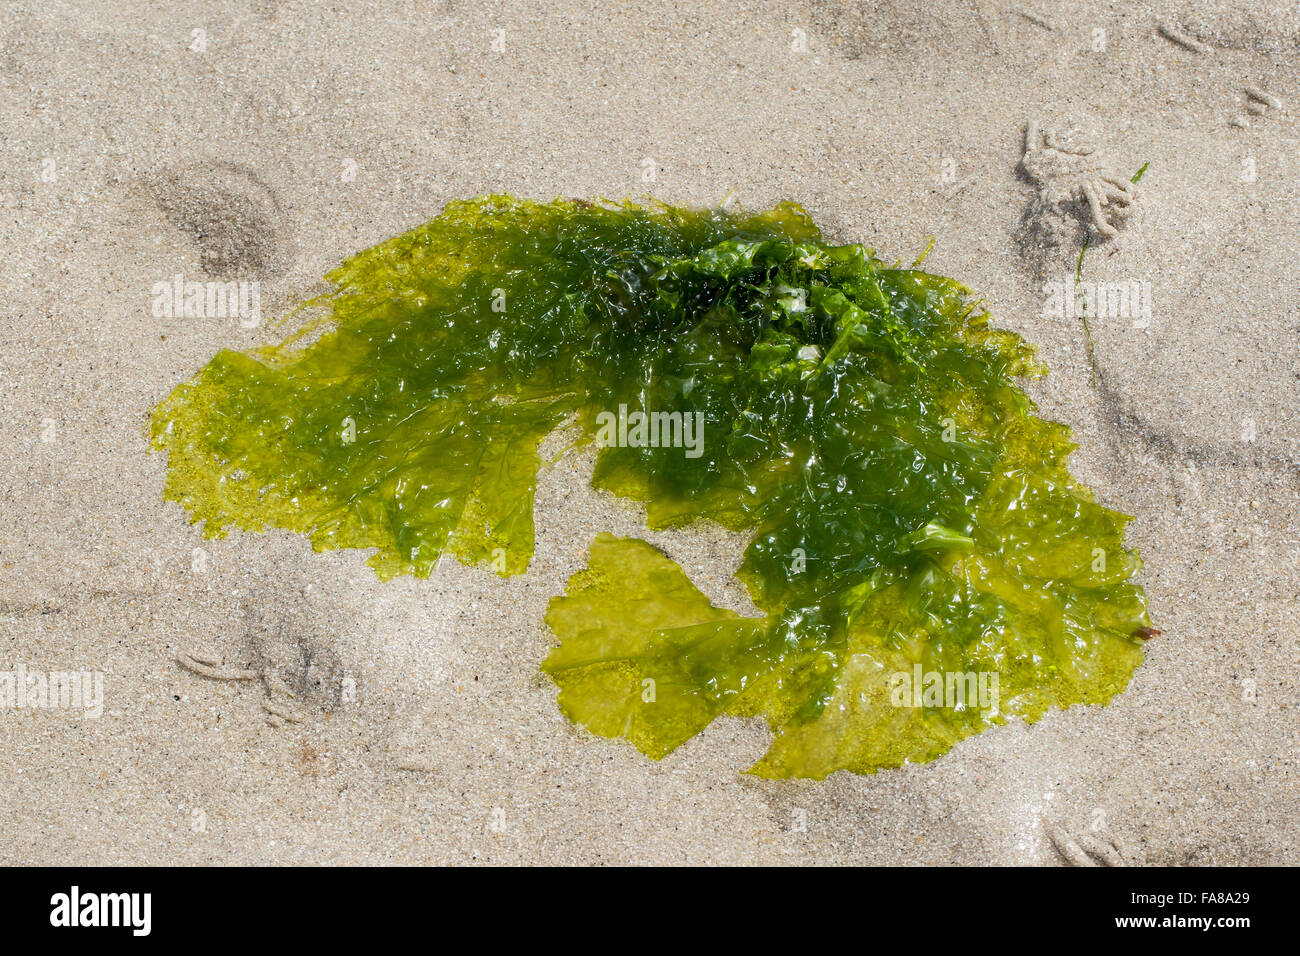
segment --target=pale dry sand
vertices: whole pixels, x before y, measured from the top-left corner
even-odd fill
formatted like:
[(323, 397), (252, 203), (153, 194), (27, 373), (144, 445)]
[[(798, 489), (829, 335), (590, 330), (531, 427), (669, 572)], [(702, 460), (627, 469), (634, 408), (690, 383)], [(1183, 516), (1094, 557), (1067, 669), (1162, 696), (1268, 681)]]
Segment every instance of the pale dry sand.
[[(0, 456), (0, 668), (103, 670), (106, 714), (96, 721), (53, 712), (0, 712), (0, 861), (8, 863), (1060, 863), (1050, 829), (1120, 845), (1132, 860), (1156, 863), (1296, 863), (1300, 500), (1297, 492), (1300, 191), (1300, 22), (1293, 3), (1019, 3), (925, 3), (398, 3), (198, 2), (152, 5), (7, 3), (0, 7), (0, 224), (4, 246), (0, 377), (6, 453)], [(640, 534), (638, 509), (586, 490), (591, 460), (575, 455), (543, 473), (537, 500), (539, 543), (530, 574), (505, 581), (446, 560), (428, 581), (377, 582), (359, 553), (312, 554), (305, 540), (279, 532), (207, 542), (161, 494), (165, 461), (144, 451), (149, 410), (220, 348), (255, 346), (267, 333), (225, 319), (155, 319), (150, 288), (173, 275), (258, 279), (268, 317), (319, 288), (319, 276), (349, 253), (429, 219), (450, 199), (501, 190), (537, 197), (654, 195), (671, 203), (714, 204), (733, 189), (747, 207), (799, 199), (830, 232), (909, 260), (935, 235), (927, 267), (978, 288), (1002, 323), (1037, 343), (1053, 374), (1031, 386), (1045, 414), (1076, 428), (1075, 472), (1108, 504), (1130, 514), (1159, 637), (1128, 690), (1108, 708), (1076, 708), (972, 738), (933, 764), (818, 783), (755, 781), (738, 772), (764, 751), (765, 729), (725, 720), (660, 763), (567, 725), (538, 666), (550, 641), (541, 616), (599, 530)], [(1094, 323), (1101, 382), (1093, 389), (1078, 320), (1041, 315), (1041, 282), (1068, 277), (1073, 249), (1041, 257), (1015, 241), (1033, 189), (1017, 172), (1026, 120), (1052, 125), (1077, 115), (1125, 175), (1149, 161), (1137, 210), (1118, 239), (1089, 250), (1085, 278), (1151, 283), (1151, 328), (1121, 318)], [(211, 681), (177, 666), (174, 655), (190, 651), (295, 678), (295, 660), (356, 682), (355, 702), (321, 694), (298, 723), (268, 724), (262, 683)], [(742, 609), (748, 600), (732, 579), (741, 541), (708, 528), (653, 536), (717, 602)], [(278, 607), (293, 625), (278, 644), (261, 637), (252, 608)], [(1248, 113), (1247, 85), (1280, 97), (1284, 108)], [(1198, 53), (1158, 35), (1158, 17), (1207, 48)]]

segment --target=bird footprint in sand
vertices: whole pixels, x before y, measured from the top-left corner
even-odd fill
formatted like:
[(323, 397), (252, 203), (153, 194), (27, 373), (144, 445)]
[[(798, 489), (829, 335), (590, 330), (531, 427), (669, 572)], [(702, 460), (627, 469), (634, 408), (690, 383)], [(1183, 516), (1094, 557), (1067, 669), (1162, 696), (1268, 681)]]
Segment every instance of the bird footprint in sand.
[(1091, 229), (1100, 237), (1113, 238), (1128, 219), (1138, 194), (1135, 184), (1106, 165), (1093, 138), (1074, 123), (1061, 128), (1047, 128), (1032, 119), (1027, 125), (1021, 169), (1038, 190), (1028, 217), (1038, 229), (1056, 234), (1042, 238), (1059, 240), (1065, 238), (1061, 233), (1071, 220)]
[(193, 673), (212, 679), (230, 681), (262, 681), (266, 692), (263, 707), (269, 723), (275, 726), (302, 721), (310, 708), (332, 711), (340, 701), (343, 683), (341, 663), (328, 645), (300, 633), (294, 628), (283, 596), (248, 601), (245, 608), (244, 641), (240, 656), (248, 665), (228, 665), (218, 656), (198, 649), (177, 654), (176, 662)]
[(1125, 847), (1116, 840), (1106, 840), (1086, 833), (1074, 834), (1059, 826), (1048, 826), (1047, 834), (1053, 846), (1069, 866), (1094, 867), (1100, 866), (1115, 867), (1138, 865), (1142, 862), (1132, 850)]

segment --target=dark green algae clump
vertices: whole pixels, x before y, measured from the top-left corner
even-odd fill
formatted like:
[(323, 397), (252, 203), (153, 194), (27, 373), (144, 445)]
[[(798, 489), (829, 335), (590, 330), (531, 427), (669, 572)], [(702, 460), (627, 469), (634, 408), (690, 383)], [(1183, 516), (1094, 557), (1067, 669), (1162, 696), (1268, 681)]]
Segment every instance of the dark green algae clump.
[[(602, 736), (621, 736), (658, 759), (723, 715), (764, 717), (775, 740), (751, 771), (767, 777), (822, 777), (840, 768), (860, 772), (935, 758), (962, 738), (1011, 716), (1035, 721), (1051, 706), (1106, 702), (1127, 684), (1149, 630), (1135, 552), (1123, 547), (1125, 517), (1101, 506), (1067, 474), (1068, 428), (1040, 420), (1014, 378), (1040, 371), (1017, 335), (988, 328), (988, 316), (955, 280), (885, 265), (860, 245), (828, 245), (802, 208), (786, 203), (759, 215), (567, 201), (541, 204), (497, 195), (453, 204), (432, 222), (356, 255), (327, 276), (336, 290), (313, 303), (327, 314), (278, 345), (246, 353), (223, 351), (155, 410), (151, 444), (170, 453), (166, 491), (213, 534), (272, 526), (308, 533), (315, 548), (372, 548), (376, 573), (426, 575), (444, 550), (511, 575), (525, 570), (534, 548), (533, 499), (541, 439), (568, 421), (592, 442), (612, 414), (679, 413), (703, 424), (697, 449), (632, 441), (599, 450), (594, 485), (643, 502), (656, 530), (705, 518), (753, 535), (738, 573), (763, 616), (746, 617), (714, 607), (675, 563), (643, 541), (598, 535), (588, 564), (551, 603), (546, 619), (559, 641), (544, 662), (567, 716)], [(899, 676), (996, 674), (995, 703), (898, 693)]]

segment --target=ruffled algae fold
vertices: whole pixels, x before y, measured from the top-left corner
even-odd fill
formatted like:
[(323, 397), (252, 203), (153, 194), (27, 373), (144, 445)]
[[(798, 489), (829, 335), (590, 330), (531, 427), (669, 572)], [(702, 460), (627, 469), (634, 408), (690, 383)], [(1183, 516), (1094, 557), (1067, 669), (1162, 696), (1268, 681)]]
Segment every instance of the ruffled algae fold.
[[(762, 616), (749, 618), (712, 606), (675, 563), (643, 541), (598, 535), (588, 564), (551, 603), (546, 619), (559, 642), (543, 663), (567, 716), (600, 736), (622, 737), (659, 759), (724, 715), (764, 717), (775, 740), (751, 772), (768, 777), (823, 777), (839, 768), (863, 773), (938, 756), (960, 739), (1011, 716), (1033, 721), (1051, 707), (1104, 703), (1128, 684), (1150, 624), (1135, 576), (1141, 562), (1122, 542), (1126, 517), (1099, 505), (1068, 473), (1069, 429), (1040, 419), (1015, 378), (1041, 371), (1018, 336), (989, 328), (988, 316), (960, 283), (915, 269), (889, 267), (860, 245), (829, 245), (801, 207), (785, 203), (761, 214), (494, 196), (454, 203), (428, 224), (355, 255), (327, 276), (335, 290), (315, 303), (325, 320), (277, 345), (245, 353), (223, 350), (155, 410), (151, 445), (170, 454), (166, 491), (212, 534), (277, 527), (308, 534), (315, 549), (369, 548), (378, 575), (427, 575), (443, 551), (507, 574), (524, 572), (534, 549), (533, 500), (541, 440), (569, 421), (582, 441), (600, 440), (594, 484), (645, 504), (654, 529), (708, 519), (752, 536), (739, 572)], [(920, 694), (922, 675), (995, 676), (995, 699)], [(663, 423), (663, 442), (628, 437), (628, 419)], [(699, 425), (689, 448), (680, 423)]]

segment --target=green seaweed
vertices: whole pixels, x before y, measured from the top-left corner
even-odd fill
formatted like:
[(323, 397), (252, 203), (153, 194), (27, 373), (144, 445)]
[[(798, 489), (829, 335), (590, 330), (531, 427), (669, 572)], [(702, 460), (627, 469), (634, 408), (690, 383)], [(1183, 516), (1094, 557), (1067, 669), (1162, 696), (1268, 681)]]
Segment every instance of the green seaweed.
[[(1090, 366), (1090, 380), (1092, 388), (1096, 391), (1098, 384), (1098, 366), (1095, 351), (1095, 341), (1088, 322), (1085, 308), (1080, 317), (1085, 336)], [(1082, 293), (1081, 288), (1084, 257), (1089, 247), (1090, 241), (1090, 231), (1084, 230), (1075, 270), (1076, 291), (1082, 302)], [(1150, 165), (1148, 160), (1130, 178), (1130, 183), (1138, 184)]]
[[(1149, 630), (1135, 552), (1123, 546), (1124, 516), (1103, 507), (1067, 474), (1068, 428), (1039, 419), (1015, 378), (1041, 372), (1018, 336), (990, 328), (988, 315), (958, 282), (914, 269), (889, 268), (861, 245), (829, 245), (801, 207), (786, 203), (758, 215), (562, 200), (543, 204), (496, 195), (453, 204), (428, 224), (356, 255), (327, 276), (335, 290), (315, 303), (326, 315), (283, 343), (247, 353), (223, 351), (160, 405), (152, 418), (152, 446), (170, 453), (166, 492), (212, 535), (277, 526), (308, 534), (315, 548), (375, 548), (370, 562), (380, 576), (426, 575), (444, 551), (510, 575), (524, 571), (533, 552), (533, 498), (541, 440), (566, 422), (577, 423), (575, 442), (599, 441), (594, 485), (643, 502), (655, 530), (710, 519), (751, 536), (739, 572), (762, 615), (748, 618), (712, 606), (675, 563), (643, 541), (597, 536), (590, 558), (546, 614), (559, 643), (544, 662), (566, 715), (599, 735), (624, 738), (659, 759), (722, 715), (764, 717), (775, 739), (752, 773), (820, 778), (840, 768), (860, 772), (933, 758), (967, 735), (1012, 716), (1034, 721), (1050, 707), (1105, 702), (1127, 684)], [(900, 693), (901, 675), (996, 674), (997, 704)], [(623, 439), (640, 412), (702, 423), (695, 448), (679, 430), (666, 443)]]

